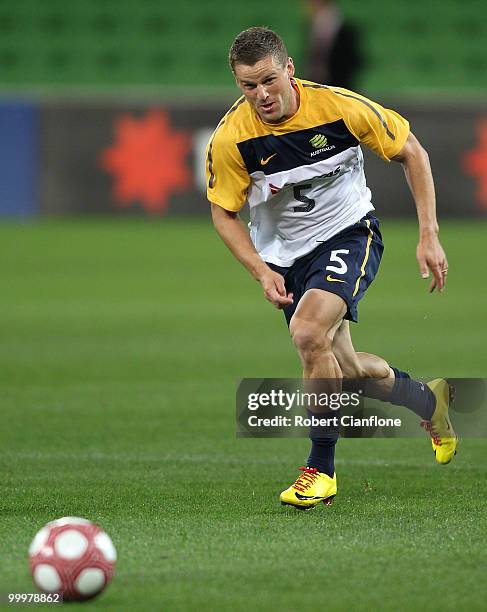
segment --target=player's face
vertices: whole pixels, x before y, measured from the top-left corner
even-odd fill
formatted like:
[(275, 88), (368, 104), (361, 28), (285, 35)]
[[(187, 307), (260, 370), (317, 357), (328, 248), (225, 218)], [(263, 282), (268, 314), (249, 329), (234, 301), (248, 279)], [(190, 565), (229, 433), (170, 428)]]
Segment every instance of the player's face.
[(277, 123), (292, 116), (297, 110), (299, 103), (298, 95), (291, 84), (291, 78), (294, 74), (293, 60), (288, 58), (286, 65), (282, 66), (271, 54), (251, 66), (238, 63), (234, 69), (237, 84), (248, 101), (264, 121), (268, 123)]

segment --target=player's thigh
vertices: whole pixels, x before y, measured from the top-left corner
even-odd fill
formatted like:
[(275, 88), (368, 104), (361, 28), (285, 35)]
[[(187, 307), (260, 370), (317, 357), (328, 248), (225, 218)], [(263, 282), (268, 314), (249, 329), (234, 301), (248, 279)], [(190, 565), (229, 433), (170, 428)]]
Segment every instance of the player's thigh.
[(305, 292), (299, 302), (290, 323), (290, 331), (296, 345), (313, 345), (317, 344), (331, 348), (336, 331), (339, 327), (347, 310), (347, 306), (344, 300), (338, 295), (320, 289), (312, 288)]

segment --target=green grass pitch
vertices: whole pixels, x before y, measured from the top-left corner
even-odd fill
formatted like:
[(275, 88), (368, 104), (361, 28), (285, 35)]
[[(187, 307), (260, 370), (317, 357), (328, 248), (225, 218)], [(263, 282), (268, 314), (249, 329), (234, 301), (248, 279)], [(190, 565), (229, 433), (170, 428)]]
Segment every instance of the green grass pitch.
[[(113, 539), (119, 554), (116, 578), (104, 594), (83, 609), (144, 610), (485, 610), (487, 447), (485, 440), (463, 439), (455, 462), (445, 467), (435, 465), (428, 440), (342, 440), (337, 448), (338, 495), (333, 506), (304, 513), (278, 505), (278, 493), (294, 479), (308, 452), (307, 439), (253, 440), (235, 438), (234, 397), (237, 380), (243, 377), (298, 377), (301, 370), (281, 315), (264, 300), (259, 287), (226, 251), (207, 221), (116, 221), (1, 224), (2, 286), (0, 301), (0, 466), (0, 593), (33, 591), (25, 555), (33, 534), (47, 521), (65, 515), (84, 516), (101, 524)], [(429, 295), (415, 263), (416, 227), (412, 222), (383, 221), (386, 249), (380, 274), (360, 307), (361, 324), (353, 327), (356, 349), (382, 354), (391, 363), (420, 376), (486, 377), (487, 299), (484, 280), (486, 223), (444, 222), (441, 235), (451, 263), (447, 291)]]

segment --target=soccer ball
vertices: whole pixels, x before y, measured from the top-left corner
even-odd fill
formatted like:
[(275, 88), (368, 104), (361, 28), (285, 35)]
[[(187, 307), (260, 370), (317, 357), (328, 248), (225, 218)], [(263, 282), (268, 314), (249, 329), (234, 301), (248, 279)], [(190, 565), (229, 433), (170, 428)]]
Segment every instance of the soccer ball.
[(83, 518), (65, 517), (48, 523), (35, 536), (29, 548), (30, 567), (34, 583), (44, 593), (61, 593), (64, 601), (90, 599), (102, 592), (113, 576), (116, 559), (116, 550), (109, 536), (95, 524)]

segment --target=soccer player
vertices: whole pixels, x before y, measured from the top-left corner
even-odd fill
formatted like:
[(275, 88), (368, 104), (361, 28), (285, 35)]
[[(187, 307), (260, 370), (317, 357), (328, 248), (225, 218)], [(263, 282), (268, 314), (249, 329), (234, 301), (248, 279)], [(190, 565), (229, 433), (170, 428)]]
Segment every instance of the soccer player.
[[(416, 253), (421, 276), (426, 279), (432, 271), (431, 291), (444, 289), (448, 264), (438, 237), (434, 187), (428, 156), (402, 116), (352, 91), (295, 78), (294, 65), (281, 38), (269, 28), (254, 27), (240, 33), (231, 46), (228, 58), (238, 87), (243, 94), (224, 115), (207, 146), (207, 192), (215, 228), (232, 253), (261, 285), (265, 296), (276, 308), (282, 309), (302, 363), (304, 379), (375, 379), (383, 381), (390, 402), (404, 405), (419, 415), (431, 436), (437, 462), (450, 463), (458, 443), (448, 415), (449, 385), (441, 378), (424, 385), (375, 355), (354, 351), (348, 321), (357, 321), (357, 305), (377, 273), (383, 248), (378, 221), (372, 214), (371, 193), (365, 182), (362, 143), (385, 160), (401, 162), (416, 205), (419, 224), (419, 241)], [(280, 495), (281, 502), (305, 509), (332, 500), (337, 489), (334, 459), (337, 431), (310, 431), (312, 445), (307, 465), (294, 483)], [(250, 208), (250, 236), (238, 213), (247, 202)]]

